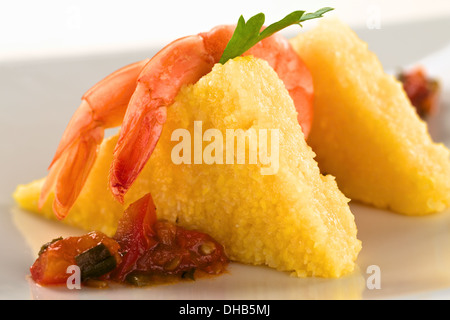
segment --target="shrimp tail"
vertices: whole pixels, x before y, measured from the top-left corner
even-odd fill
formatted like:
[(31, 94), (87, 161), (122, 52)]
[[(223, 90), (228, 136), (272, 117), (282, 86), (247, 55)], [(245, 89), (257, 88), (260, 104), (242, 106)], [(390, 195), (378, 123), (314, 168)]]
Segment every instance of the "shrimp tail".
[(51, 169), (42, 189), (39, 201), (39, 209), (45, 204), (51, 190), (55, 188), (55, 198), (53, 202), (53, 211), (58, 219), (63, 219), (69, 212), (79, 195), (87, 179), (93, 165), (97, 157), (97, 148), (103, 139), (103, 131), (100, 127), (86, 132), (82, 135), (73, 143), (65, 149), (64, 154), (57, 159)]

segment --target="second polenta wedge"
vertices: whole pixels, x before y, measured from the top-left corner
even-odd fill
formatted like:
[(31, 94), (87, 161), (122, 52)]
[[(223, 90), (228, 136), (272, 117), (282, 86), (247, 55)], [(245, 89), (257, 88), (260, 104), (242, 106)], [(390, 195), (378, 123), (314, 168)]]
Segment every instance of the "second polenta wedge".
[[(289, 94), (273, 69), (263, 60), (247, 57), (233, 59), (223, 65), (217, 64), (213, 70), (194, 85), (186, 86), (178, 95), (175, 103), (168, 108), (167, 121), (155, 150), (146, 166), (125, 198), (125, 207), (117, 203), (108, 189), (108, 173), (117, 136), (107, 139), (102, 143), (97, 161), (80, 196), (64, 222), (90, 230), (100, 230), (110, 235), (114, 233), (118, 219), (127, 205), (150, 191), (156, 204), (158, 218), (164, 218), (190, 229), (196, 229), (208, 233), (223, 245), (228, 255), (232, 260), (250, 264), (265, 265), (281, 270), (292, 272), (298, 276), (340, 277), (353, 271), (356, 259), (361, 248), (354, 219), (348, 205), (348, 200), (338, 189), (333, 177), (321, 175), (312, 150), (306, 143), (300, 126), (297, 121), (297, 113)], [(229, 129), (241, 129), (245, 132), (262, 129), (279, 129), (279, 162), (272, 174), (262, 174), (263, 164), (246, 162), (242, 164), (216, 163), (174, 163), (172, 154), (179, 143), (173, 134), (181, 129), (194, 138), (197, 123), (202, 123), (202, 130), (215, 129), (224, 133)], [(40, 181), (18, 187), (14, 195), (17, 202), (24, 208), (38, 212), (36, 207), (41, 185)], [(41, 214), (51, 217), (51, 196)], [(225, 144), (223, 152), (224, 156), (232, 150)], [(204, 143), (204, 151), (210, 143)], [(250, 155), (248, 143), (246, 151)]]
[(422, 215), (440, 211), (450, 206), (450, 164), (449, 151), (444, 145), (433, 142), (428, 132), (426, 123), (421, 120), (410, 103), (400, 83), (392, 76), (385, 73), (382, 66), (374, 53), (370, 52), (367, 45), (347, 26), (336, 20), (324, 20), (317, 28), (299, 35), (290, 42), (312, 72), (315, 91), (314, 120), (308, 142), (317, 154), (317, 160), (322, 171), (334, 175), (341, 190), (350, 198), (408, 215)]

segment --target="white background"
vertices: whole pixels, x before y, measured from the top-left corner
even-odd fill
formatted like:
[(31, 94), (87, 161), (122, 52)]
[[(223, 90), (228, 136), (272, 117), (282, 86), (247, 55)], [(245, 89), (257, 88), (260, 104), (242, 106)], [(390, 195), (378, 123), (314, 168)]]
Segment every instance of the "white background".
[(450, 0), (338, 0), (290, 0), (276, 1), (262, 0), (256, 1), (234, 0), (215, 1), (197, 0), (190, 1), (138, 0), (119, 1), (115, 0), (40, 0), (0, 0), (0, 61), (64, 55), (100, 53), (161, 45), (182, 36), (206, 31), (216, 25), (236, 23), (242, 13), (246, 19), (259, 12), (266, 13), (266, 23), (272, 23), (294, 10), (314, 11), (320, 7), (330, 6), (338, 9), (330, 15), (335, 15), (353, 26), (366, 24), (374, 9), (379, 11), (382, 25), (389, 25), (409, 20), (423, 20), (445, 16), (450, 17)]

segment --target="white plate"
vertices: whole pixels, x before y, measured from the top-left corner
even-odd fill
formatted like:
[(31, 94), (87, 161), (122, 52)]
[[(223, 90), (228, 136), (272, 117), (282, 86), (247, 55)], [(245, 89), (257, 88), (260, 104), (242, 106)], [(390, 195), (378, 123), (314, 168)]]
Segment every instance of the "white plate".
[[(55, 237), (81, 234), (81, 231), (45, 220), (17, 208), (11, 197), (15, 186), (43, 176), (66, 124), (79, 103), (81, 94), (100, 79), (121, 66), (152, 55), (155, 51), (150, 49), (145, 52), (132, 52), (118, 55), (77, 57), (0, 64), (0, 94), (1, 98), (0, 141), (2, 146), (0, 196), (0, 299), (228, 299), (427, 299), (446, 299), (450, 297), (450, 211), (421, 218), (407, 217), (355, 203), (351, 204), (363, 246), (357, 261), (358, 269), (351, 275), (341, 279), (297, 279), (265, 267), (248, 266), (232, 263), (228, 273), (219, 277), (178, 284), (144, 288), (114, 287), (109, 290), (50, 288), (37, 287), (27, 276), (40, 245)], [(430, 131), (435, 139), (450, 145), (450, 39), (439, 31), (448, 30), (450, 18), (442, 20), (388, 27), (384, 26), (381, 30), (359, 30), (360, 36), (366, 40), (389, 70), (423, 61), (427, 69), (443, 81), (443, 108), (439, 116), (430, 120)], [(371, 277), (368, 266), (379, 266), (381, 289), (370, 289)]]

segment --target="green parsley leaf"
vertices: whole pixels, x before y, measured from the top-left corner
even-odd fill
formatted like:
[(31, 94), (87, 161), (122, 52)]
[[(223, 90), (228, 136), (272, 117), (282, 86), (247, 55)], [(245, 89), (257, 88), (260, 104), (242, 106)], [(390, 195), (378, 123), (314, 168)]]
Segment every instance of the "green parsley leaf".
[(313, 13), (305, 13), (305, 11), (294, 11), (281, 20), (270, 25), (261, 32), (260, 31), (265, 21), (265, 15), (260, 13), (252, 17), (246, 22), (242, 15), (240, 17), (232, 37), (228, 43), (220, 60), (219, 63), (223, 64), (227, 61), (243, 54), (257, 43), (262, 40), (287, 27), (296, 24), (301, 26), (301, 22), (322, 17), (326, 13), (335, 9), (328, 7), (320, 9)]

